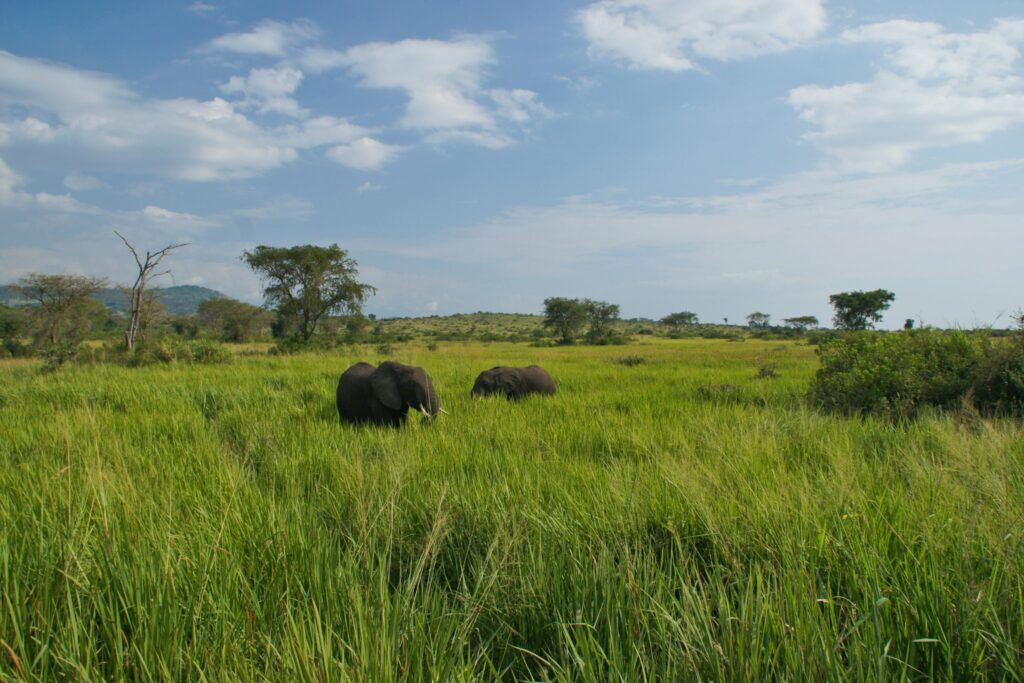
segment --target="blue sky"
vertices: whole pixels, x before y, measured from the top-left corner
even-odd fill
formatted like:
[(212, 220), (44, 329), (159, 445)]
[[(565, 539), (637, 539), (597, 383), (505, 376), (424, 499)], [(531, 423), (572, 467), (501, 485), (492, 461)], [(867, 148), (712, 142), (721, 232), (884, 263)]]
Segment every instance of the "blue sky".
[(204, 285), (256, 302), (260, 284), (237, 257), (256, 244), (338, 243), (358, 260), (363, 279), (379, 287), (367, 310), (385, 316), (496, 310), (538, 312), (546, 296), (586, 296), (620, 303), (624, 316), (651, 316), (691, 309), (706, 321), (739, 321), (751, 311), (830, 318), (827, 297), (838, 290), (885, 287), (898, 294), (885, 325), (911, 317), (936, 325), (1007, 324), (1007, 314), (1023, 305), (1019, 259), (1024, 243), (1024, 7), (1018, 2), (823, 2), (819, 0), (602, 0), (595, 2), (189, 2), (6, 2), (0, 12), (0, 282), (34, 271), (87, 273), (127, 282), (132, 261), (112, 230), (147, 248), (182, 240), (192, 242), (171, 259), (175, 282)]

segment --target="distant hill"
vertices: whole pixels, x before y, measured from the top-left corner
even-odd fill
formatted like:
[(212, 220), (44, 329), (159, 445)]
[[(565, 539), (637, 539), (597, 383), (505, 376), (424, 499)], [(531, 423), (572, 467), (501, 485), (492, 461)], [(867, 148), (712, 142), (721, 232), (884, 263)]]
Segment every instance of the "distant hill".
[[(187, 315), (194, 314), (201, 301), (218, 298), (226, 298), (225, 294), (209, 288), (191, 285), (183, 285), (152, 289), (166, 309), (168, 313), (175, 315)], [(123, 312), (127, 310), (128, 301), (119, 288), (106, 288), (96, 294), (95, 298), (115, 312)], [(11, 306), (30, 305), (31, 301), (24, 298), (9, 286), (0, 286), (0, 304)]]

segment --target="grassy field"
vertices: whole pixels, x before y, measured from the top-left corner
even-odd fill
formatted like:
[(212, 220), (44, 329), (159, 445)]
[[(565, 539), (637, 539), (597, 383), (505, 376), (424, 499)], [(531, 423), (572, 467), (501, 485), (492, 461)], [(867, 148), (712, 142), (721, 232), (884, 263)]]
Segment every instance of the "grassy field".
[[(1021, 680), (1024, 663), (1024, 433), (1018, 423), (928, 415), (907, 426), (818, 414), (802, 401), (816, 362), (811, 346), (755, 341), (656, 340), (623, 347), (533, 348), (524, 344), (397, 345), (393, 358), (427, 367), (450, 414), (429, 425), (414, 417), (403, 431), (340, 426), (333, 405), (337, 375), (355, 360), (382, 361), (373, 348), (356, 355), (241, 356), (222, 366), (71, 367), (46, 375), (28, 361), (0, 363), (0, 679), (391, 680), (794, 680)], [(543, 363), (561, 385), (558, 397), (514, 403), (468, 397), (475, 374), (496, 364)]]

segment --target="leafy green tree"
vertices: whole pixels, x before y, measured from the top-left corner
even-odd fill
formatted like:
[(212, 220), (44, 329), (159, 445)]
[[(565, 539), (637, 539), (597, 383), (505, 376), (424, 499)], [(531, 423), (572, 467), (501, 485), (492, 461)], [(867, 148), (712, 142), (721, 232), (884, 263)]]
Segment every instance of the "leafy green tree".
[(585, 308), (589, 325), (587, 336), (590, 341), (597, 342), (608, 339), (613, 333), (615, 323), (620, 319), (620, 307), (616, 304), (588, 299), (582, 302)]
[(884, 289), (844, 292), (831, 295), (828, 300), (835, 310), (834, 324), (837, 329), (846, 330), (863, 330), (873, 328), (874, 324), (882, 320), (882, 312), (888, 309), (895, 297), (894, 293)]
[(660, 322), (671, 327), (679, 327), (695, 325), (699, 323), (697, 314), (687, 311), (672, 313), (662, 318)]
[(769, 327), (771, 315), (761, 312), (755, 312), (746, 316), (748, 327), (755, 328), (759, 328), (763, 329)]
[(794, 330), (803, 331), (810, 328), (815, 328), (819, 326), (819, 321), (814, 315), (807, 315), (787, 318), (783, 321), (786, 326)]
[(244, 251), (242, 258), (265, 282), (264, 296), (268, 305), (276, 308), (284, 330), (293, 329), (295, 334), (304, 342), (312, 337), (320, 320), (328, 314), (359, 314), (367, 296), (377, 291), (374, 287), (358, 281), (357, 262), (336, 244), (326, 247), (307, 245), (285, 247), (257, 246), (252, 252)]
[(227, 297), (201, 301), (197, 308), (197, 316), (201, 324), (208, 329), (219, 339), (230, 342), (246, 342), (258, 335), (271, 324), (273, 316), (267, 310)]
[(30, 315), (34, 320), (34, 339), (38, 346), (52, 348), (60, 344), (73, 345), (85, 338), (91, 330), (99, 313), (98, 307), (103, 305), (91, 297), (106, 285), (105, 279), (74, 275), (51, 275), (32, 273), (20, 279), (15, 288), (19, 293), (38, 304), (30, 310)]
[(544, 326), (554, 331), (562, 344), (571, 344), (588, 321), (588, 311), (586, 305), (581, 300), (559, 297), (553, 297), (544, 300), (545, 312)]

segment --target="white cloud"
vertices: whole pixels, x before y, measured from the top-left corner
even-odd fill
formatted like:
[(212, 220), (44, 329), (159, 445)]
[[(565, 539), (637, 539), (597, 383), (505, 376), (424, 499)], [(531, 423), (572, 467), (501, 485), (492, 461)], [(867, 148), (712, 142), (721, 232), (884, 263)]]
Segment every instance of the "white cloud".
[(484, 37), (468, 35), (451, 40), (405, 40), (393, 43), (374, 42), (355, 46), (342, 53), (327, 50), (307, 51), (304, 58), (311, 67), (321, 69), (343, 67), (359, 79), (363, 87), (402, 90), (408, 98), (404, 114), (398, 122), (399, 127), (422, 131), (430, 143), (463, 141), (491, 148), (506, 147), (515, 140), (500, 120), (523, 127), (533, 120), (551, 115), (532, 90), (483, 89), (487, 68), (497, 62), (492, 46)]
[(218, 6), (201, 1), (197, 1), (190, 4), (186, 7), (186, 10), (194, 14), (202, 16), (218, 10)]
[[(188, 181), (209, 181), (252, 177), (297, 159), (299, 150), (353, 143), (368, 136), (368, 130), (339, 117), (319, 116), (281, 127), (264, 127), (251, 120), (221, 97), (206, 101), (190, 99), (145, 99), (112, 77), (15, 55), (0, 51), (0, 118), (0, 139), (7, 159), (30, 158), (37, 164), (43, 160), (56, 169), (75, 167), (78, 174), (112, 172)], [(283, 69), (255, 70), (232, 86), (267, 108), (289, 108), (280, 102), (297, 87), (302, 74)], [(355, 167), (378, 167), (393, 156), (400, 148), (370, 140), (349, 153)], [(46, 113), (33, 116), (24, 116), (24, 110)], [(305, 115), (305, 110), (293, 109), (291, 113)]]
[(292, 96), (303, 80), (303, 72), (293, 67), (251, 69), (248, 76), (232, 76), (227, 83), (221, 86), (222, 91), (229, 94), (242, 94), (244, 98), (240, 105), (255, 108), (261, 113), (275, 112), (298, 118), (302, 118), (308, 114)]
[(382, 187), (380, 185), (372, 183), (368, 181), (365, 181), (356, 188), (356, 192), (360, 194), (371, 192), (379, 191)]
[(327, 150), (326, 157), (340, 164), (359, 170), (377, 170), (403, 150), (401, 146), (386, 144), (369, 137), (362, 137), (348, 144), (335, 146)]
[(729, 61), (789, 50), (815, 37), (826, 26), (826, 12), (820, 0), (601, 0), (585, 7), (577, 13), (577, 19), (589, 44), (591, 57), (621, 60), (634, 68), (675, 71), (695, 69), (700, 58)]
[(100, 180), (92, 176), (78, 173), (72, 173), (65, 177), (64, 182), (65, 187), (73, 191), (87, 191), (99, 189), (106, 185)]
[(949, 33), (937, 24), (897, 20), (869, 25), (844, 32), (841, 39), (849, 43), (880, 43), (887, 46), (884, 64), (870, 81), (830, 86), (807, 85), (791, 90), (788, 100), (803, 119), (817, 128), (805, 137), (835, 158), (848, 170), (876, 172), (897, 168), (923, 150), (981, 141), (1024, 122), (1024, 81), (1016, 70), (1024, 40), (1024, 20), (999, 20), (989, 30), (963, 34)]
[(283, 57), (291, 48), (314, 39), (319, 33), (317, 26), (313, 22), (302, 20), (289, 23), (271, 20), (266, 20), (256, 25), (251, 31), (229, 33), (218, 37), (207, 43), (203, 50), (210, 52), (225, 52), (276, 57)]

